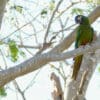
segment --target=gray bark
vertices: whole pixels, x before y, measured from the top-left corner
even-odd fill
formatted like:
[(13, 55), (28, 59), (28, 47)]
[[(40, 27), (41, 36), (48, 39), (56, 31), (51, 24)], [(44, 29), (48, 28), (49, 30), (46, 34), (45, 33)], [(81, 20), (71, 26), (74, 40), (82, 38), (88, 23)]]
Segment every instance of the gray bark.
[(1, 29), (2, 20), (4, 15), (6, 4), (8, 0), (0, 0), (0, 27)]
[[(84, 60), (81, 66), (80, 73), (79, 71), (78, 76), (76, 82), (75, 80), (71, 80), (67, 82), (66, 83), (66, 91), (64, 97), (66, 98), (63, 100), (85, 100), (85, 95), (87, 88), (88, 85), (92, 75), (96, 66), (96, 61), (92, 60), (93, 59), (90, 59), (94, 57), (89, 54), (86, 54), (84, 58)], [(84, 82), (82, 87), (80, 89), (80, 86), (82, 78), (84, 71), (88, 71), (87, 72), (85, 79), (82, 81)]]

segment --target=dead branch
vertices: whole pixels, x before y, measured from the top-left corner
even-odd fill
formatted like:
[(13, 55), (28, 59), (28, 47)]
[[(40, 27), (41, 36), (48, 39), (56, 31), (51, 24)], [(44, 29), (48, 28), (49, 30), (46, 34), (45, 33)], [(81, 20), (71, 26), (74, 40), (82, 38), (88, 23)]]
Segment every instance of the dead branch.
[(53, 72), (52, 74), (51, 72), (51, 77), (50, 78), (53, 82), (54, 89), (53, 90), (52, 94), (53, 100), (63, 100), (63, 93), (60, 81), (59, 77)]

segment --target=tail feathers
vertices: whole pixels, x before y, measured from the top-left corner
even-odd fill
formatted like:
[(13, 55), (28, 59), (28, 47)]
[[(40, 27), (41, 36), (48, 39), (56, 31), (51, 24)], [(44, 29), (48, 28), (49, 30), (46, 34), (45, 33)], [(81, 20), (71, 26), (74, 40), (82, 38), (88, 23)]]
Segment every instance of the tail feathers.
[(81, 55), (74, 58), (74, 64), (72, 76), (72, 79), (76, 80), (78, 73), (79, 72), (82, 61), (83, 55)]

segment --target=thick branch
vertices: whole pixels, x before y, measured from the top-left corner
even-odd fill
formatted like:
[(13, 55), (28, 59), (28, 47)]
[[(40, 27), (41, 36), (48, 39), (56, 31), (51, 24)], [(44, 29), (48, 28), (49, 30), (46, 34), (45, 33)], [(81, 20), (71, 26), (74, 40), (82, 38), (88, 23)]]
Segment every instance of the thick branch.
[(30, 59), (24, 62), (23, 63), (16, 66), (0, 72), (0, 86), (2, 86), (9, 82), (17, 77), (18, 77), (33, 71), (48, 63), (49, 62), (54, 61), (58, 61), (66, 59), (77, 56), (78, 55), (85, 54), (87, 52), (92, 52), (98, 49), (100, 49), (100, 42), (95, 42), (97, 43), (91, 44), (91, 46), (82, 47), (68, 52), (62, 53), (51, 53), (51, 52), (35, 56), (36, 57), (33, 57)]

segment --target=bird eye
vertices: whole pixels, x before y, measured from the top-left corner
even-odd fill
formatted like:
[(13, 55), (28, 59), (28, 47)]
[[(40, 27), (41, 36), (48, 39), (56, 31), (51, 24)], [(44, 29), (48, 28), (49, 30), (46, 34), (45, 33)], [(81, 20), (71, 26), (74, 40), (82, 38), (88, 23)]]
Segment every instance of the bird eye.
[(77, 20), (80, 21), (81, 21), (82, 17), (83, 16), (78, 16)]

